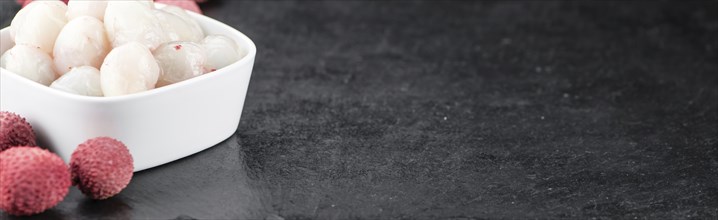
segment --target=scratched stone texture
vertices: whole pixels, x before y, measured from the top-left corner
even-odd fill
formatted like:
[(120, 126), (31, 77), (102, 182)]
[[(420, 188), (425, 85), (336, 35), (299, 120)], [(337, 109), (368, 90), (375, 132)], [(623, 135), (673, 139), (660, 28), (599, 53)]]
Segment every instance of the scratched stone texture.
[[(213, 148), (166, 165), (137, 173), (129, 186), (120, 195), (105, 201), (90, 201), (74, 188), (60, 205), (31, 219), (353, 219), (514, 219), (538, 218), (601, 219), (627, 218), (668, 219), (718, 219), (718, 1), (359, 1), (211, 1), (201, 6), (206, 14), (241, 30), (256, 42), (258, 53), (241, 121), (235, 134)], [(0, 24), (7, 25), (18, 8), (12, 1), (0, 1)], [(2, 219), (18, 219), (0, 213)]]

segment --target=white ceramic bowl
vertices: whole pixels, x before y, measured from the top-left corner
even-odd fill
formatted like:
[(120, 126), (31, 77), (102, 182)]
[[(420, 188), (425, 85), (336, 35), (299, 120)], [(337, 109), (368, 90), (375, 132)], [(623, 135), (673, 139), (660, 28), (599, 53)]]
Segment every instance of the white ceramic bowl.
[[(233, 134), (237, 129), (243, 107), (257, 48), (249, 38), (232, 27), (202, 15), (190, 13), (198, 22), (206, 34), (222, 34), (236, 41), (240, 47), (248, 49), (248, 54), (240, 60), (222, 69), (171, 85), (135, 94), (113, 97), (91, 97), (72, 94), (50, 88), (19, 76), (5, 69), (0, 68), (0, 110), (18, 113), (27, 119), (36, 132), (40, 146), (48, 148), (59, 155), (67, 162), (76, 146), (88, 139), (100, 136), (109, 136), (124, 142), (133, 156), (135, 172), (170, 162), (198, 152), (215, 145)], [(11, 48), (14, 44), (9, 35), (9, 29), (0, 29), (0, 54)]]

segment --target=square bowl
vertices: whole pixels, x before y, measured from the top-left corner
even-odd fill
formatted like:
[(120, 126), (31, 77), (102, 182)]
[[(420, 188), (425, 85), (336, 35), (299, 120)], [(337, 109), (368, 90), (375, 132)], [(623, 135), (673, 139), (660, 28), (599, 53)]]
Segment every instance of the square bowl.
[[(0, 67), (0, 110), (13, 112), (21, 115), (32, 125), (38, 138), (38, 144), (56, 153), (67, 162), (76, 147), (88, 139), (100, 136), (108, 136), (121, 141), (127, 146), (133, 157), (135, 172), (167, 163), (193, 154), (215, 145), (233, 134), (237, 129), (249, 83), (256, 53), (256, 46), (249, 38), (234, 28), (208, 17), (194, 13), (188, 12), (199, 24), (206, 34), (221, 34), (234, 40), (239, 46), (247, 50), (247, 55), (231, 65), (203, 75), (177, 83), (143, 92), (123, 96), (109, 97), (92, 97), (73, 94), (57, 90), (24, 78)], [(15, 45), (9, 35), (9, 28), (0, 29), (0, 55)]]

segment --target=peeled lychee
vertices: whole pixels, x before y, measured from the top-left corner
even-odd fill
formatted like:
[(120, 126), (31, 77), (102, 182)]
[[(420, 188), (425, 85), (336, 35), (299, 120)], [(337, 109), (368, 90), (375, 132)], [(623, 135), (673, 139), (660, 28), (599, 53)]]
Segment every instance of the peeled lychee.
[(25, 119), (18, 115), (13, 113), (4, 111), (0, 111), (0, 152), (15, 146), (36, 146), (35, 135), (31, 126)]
[[(173, 30), (179, 32), (180, 36), (184, 36), (178, 40), (186, 41), (199, 42), (204, 38), (204, 34), (203, 30), (196, 20), (191, 17), (185, 10), (179, 7), (172, 5), (166, 5), (156, 10), (157, 11), (162, 11), (175, 16), (174, 18), (179, 18), (183, 24), (179, 24), (178, 21), (173, 22), (169, 23), (175, 27), (167, 29), (164, 28), (168, 25), (163, 24), (163, 29), (167, 32)], [(162, 13), (155, 12), (155, 14), (160, 20), (164, 22), (169, 19), (165, 19), (159, 18)], [(164, 17), (168, 18), (167, 16)]]
[(100, 72), (96, 68), (89, 66), (83, 66), (74, 68), (53, 82), (50, 87), (67, 92), (81, 95), (90, 96), (103, 96), (103, 95), (100, 83)]
[(141, 44), (136, 42), (130, 42), (115, 48), (106, 57), (100, 69), (101, 75), (100, 80), (102, 92), (106, 96), (116, 96), (130, 94), (144, 91), (155, 88), (160, 72), (160, 68), (157, 63), (150, 50)]
[(63, 27), (67, 22), (65, 15), (67, 7), (63, 2), (57, 1), (33, 1), (18, 12), (11, 22), (11, 29), (14, 35), (14, 42), (18, 45), (26, 45), (40, 50), (51, 55), (54, 47), (55, 40)]
[(77, 186), (84, 194), (94, 199), (106, 199), (117, 194), (127, 186), (132, 177), (134, 168), (132, 156), (126, 146), (120, 141), (107, 137), (98, 137), (87, 141), (79, 145), (73, 153), (71, 157), (70, 166), (73, 184)]
[(166, 33), (163, 32), (160, 22), (154, 15), (151, 8), (148, 4), (152, 4), (152, 1), (108, 1), (104, 16), (104, 24), (108, 38), (114, 48), (129, 42), (138, 42), (150, 49), (154, 49), (161, 44), (167, 41)]
[(84, 16), (91, 16), (96, 18), (101, 21), (104, 19), (105, 10), (107, 6), (107, 1), (98, 1), (76, 0), (71, 0), (67, 2), (67, 10), (66, 15), (69, 21), (77, 17)]
[(245, 56), (248, 52), (246, 49), (239, 47), (235, 41), (225, 36), (219, 35), (208, 35), (201, 41), (201, 45), (205, 48), (207, 57), (205, 68), (211, 72), (229, 65), (235, 62)]
[(30, 215), (39, 213), (56, 205), (66, 196), (71, 185), (69, 169), (62, 159), (58, 156), (46, 150), (36, 147), (23, 146), (16, 147), (0, 152), (0, 209), (12, 215)]
[(0, 58), (0, 67), (4, 68), (23, 77), (47, 86), (51, 84), (57, 77), (54, 70), (54, 64), (51, 56), (36, 48), (24, 45), (15, 45), (4, 53)]
[(206, 55), (203, 47), (197, 43), (180, 41), (175, 42), (170, 42), (160, 45), (153, 53), (154, 56), (161, 70), (157, 85), (159, 87), (175, 83), (204, 74), (204, 67), (206, 63)]
[(65, 74), (75, 67), (84, 66), (90, 66), (99, 68), (108, 52), (112, 49), (109, 41), (106, 36), (103, 22), (93, 17), (87, 16), (81, 16), (72, 20), (65, 25), (59, 34), (54, 44), (53, 57), (56, 72), (61, 75)]
[(163, 30), (167, 35), (169, 41), (186, 41), (197, 42), (201, 41), (205, 37), (200, 27), (198, 30), (193, 24), (188, 22), (181, 17), (172, 13), (163, 10), (157, 9), (152, 11), (160, 22)]

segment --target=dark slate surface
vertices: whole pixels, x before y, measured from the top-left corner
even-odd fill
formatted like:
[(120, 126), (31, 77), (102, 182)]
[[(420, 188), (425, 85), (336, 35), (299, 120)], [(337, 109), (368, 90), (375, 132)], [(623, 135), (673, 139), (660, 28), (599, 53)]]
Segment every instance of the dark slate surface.
[[(206, 13), (241, 30), (256, 41), (259, 50), (242, 120), (235, 135), (215, 147), (174, 163), (137, 173), (130, 186), (118, 196), (106, 201), (90, 201), (74, 189), (59, 206), (34, 218), (87, 219), (97, 218), (168, 219), (210, 218), (215, 219), (344, 219), (427, 218), (458, 219), (493, 218), (606, 218), (712, 219), (718, 215), (718, 1), (664, 2), (573, 1), (433, 2), (401, 1), (378, 2), (374, 1), (213, 1), (203, 7)], [(3, 1), (0, 23), (7, 24), (17, 8), (10, 1)]]

